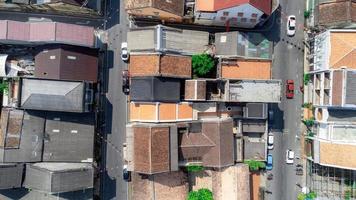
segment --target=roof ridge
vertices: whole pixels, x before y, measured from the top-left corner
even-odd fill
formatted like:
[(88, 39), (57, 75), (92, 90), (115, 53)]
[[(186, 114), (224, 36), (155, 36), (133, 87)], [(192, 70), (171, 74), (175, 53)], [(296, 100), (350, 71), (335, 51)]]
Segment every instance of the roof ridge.
[(346, 53), (339, 59), (330, 65), (333, 66), (337, 63), (342, 59), (352, 52), (355, 48), (356, 47), (354, 47), (347, 42), (341, 37), (340, 38), (337, 34), (333, 34), (335, 35), (333, 36), (341, 42), (345, 44), (345, 45), (350, 47), (352, 49)]
[(334, 66), (341, 61), (350, 54), (354, 51), (356, 50), (356, 48), (353, 48), (348, 52), (335, 62), (332, 64), (332, 68)]

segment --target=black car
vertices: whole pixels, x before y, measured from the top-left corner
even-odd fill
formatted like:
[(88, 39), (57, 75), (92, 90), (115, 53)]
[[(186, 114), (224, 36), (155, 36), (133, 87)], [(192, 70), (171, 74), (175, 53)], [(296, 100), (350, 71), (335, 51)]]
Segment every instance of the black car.
[(130, 80), (129, 71), (127, 70), (123, 70), (122, 73), (122, 92), (126, 95), (128, 95), (130, 91), (130, 85), (129, 78)]
[(127, 170), (127, 167), (124, 167), (123, 170), (123, 179), (128, 182), (132, 181), (131, 180), (131, 172)]

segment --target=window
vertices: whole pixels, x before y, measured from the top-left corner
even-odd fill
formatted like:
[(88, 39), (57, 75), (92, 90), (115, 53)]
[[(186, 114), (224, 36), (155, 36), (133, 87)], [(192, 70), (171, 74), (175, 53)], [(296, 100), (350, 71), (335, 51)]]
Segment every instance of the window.
[(223, 12), (223, 16), (229, 16), (229, 12)]
[(241, 22), (247, 22), (247, 18), (241, 18)]
[(240, 12), (236, 15), (238, 15), (238, 17), (243, 17), (244, 15), (244, 13)]
[(235, 17), (234, 17), (230, 19), (232, 23), (233, 22), (237, 22), (237, 18)]
[(255, 19), (250, 19), (251, 24), (252, 23), (256, 23), (258, 21)]
[(226, 21), (226, 17), (220, 17), (221, 22), (222, 21)]
[(252, 13), (254, 14), (251, 14), (252, 19), (253, 18), (257, 18), (257, 14), (256, 13)]

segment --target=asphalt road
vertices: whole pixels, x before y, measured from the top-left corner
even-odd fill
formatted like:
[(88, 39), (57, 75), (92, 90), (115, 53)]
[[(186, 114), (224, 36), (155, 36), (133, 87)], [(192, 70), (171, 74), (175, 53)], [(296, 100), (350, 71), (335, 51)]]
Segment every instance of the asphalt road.
[[(303, 71), (303, 22), (303, 15), (305, 6), (305, 2), (301, 0), (280, 0), (280, 8), (279, 10), (280, 20), (277, 19), (275, 25), (270, 34), (279, 34), (279, 38), (274, 47), (272, 75), (274, 79), (279, 79), (283, 80), (282, 101), (279, 105), (272, 105), (276, 118), (276, 122), (273, 128), (275, 133), (275, 143), (274, 148), (271, 152), (274, 158), (274, 167), (272, 171), (274, 178), (272, 181), (267, 181), (267, 189), (273, 193), (266, 195), (266, 199), (275, 200), (292, 200), (296, 199), (297, 195), (301, 190), (297, 183), (301, 184), (301, 177), (295, 174), (295, 165), (302, 162), (298, 159), (295, 159), (294, 165), (288, 165), (285, 163), (286, 151), (288, 149), (294, 150), (297, 158), (301, 156), (300, 142), (295, 136), (300, 134), (301, 107), (302, 101), (302, 95), (298, 88), (302, 85)], [(286, 24), (288, 15), (295, 15), (297, 20), (297, 31), (295, 37), (290, 37), (286, 36)], [(285, 99), (285, 82), (289, 79), (294, 80), (296, 89), (294, 99)]]
[(122, 92), (122, 80), (121, 71), (127, 68), (127, 64), (122, 61), (120, 55), (121, 43), (125, 41), (128, 29), (128, 21), (124, 8), (123, 1), (113, 0), (107, 0), (106, 11), (107, 20), (105, 25), (108, 32), (108, 50), (106, 54), (106, 71), (104, 79), (107, 80), (106, 94), (104, 98), (105, 110), (105, 124), (104, 135), (107, 141), (103, 149), (102, 162), (106, 168), (102, 174), (101, 195), (103, 200), (113, 199), (122, 200), (127, 200), (127, 183), (122, 178), (123, 154), (122, 149), (122, 145), (125, 141), (125, 132), (127, 103), (127, 97)]

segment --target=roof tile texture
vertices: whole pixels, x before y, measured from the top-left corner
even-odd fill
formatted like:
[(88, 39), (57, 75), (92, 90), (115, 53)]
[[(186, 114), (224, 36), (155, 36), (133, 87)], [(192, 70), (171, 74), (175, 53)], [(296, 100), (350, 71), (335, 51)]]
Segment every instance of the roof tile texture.
[(222, 78), (233, 79), (261, 79), (266, 80), (271, 79), (271, 62), (269, 61), (245, 61), (241, 60), (243, 61), (237, 61), (233, 63), (226, 64), (222, 64), (221, 69), (221, 76)]
[(161, 55), (130, 55), (130, 61), (129, 68), (131, 76), (159, 76), (170, 77), (191, 78), (191, 57), (185, 56)]
[(355, 152), (356, 152), (356, 145), (338, 144), (320, 142), (320, 163), (323, 164), (334, 165), (349, 168), (356, 168), (356, 156)]

